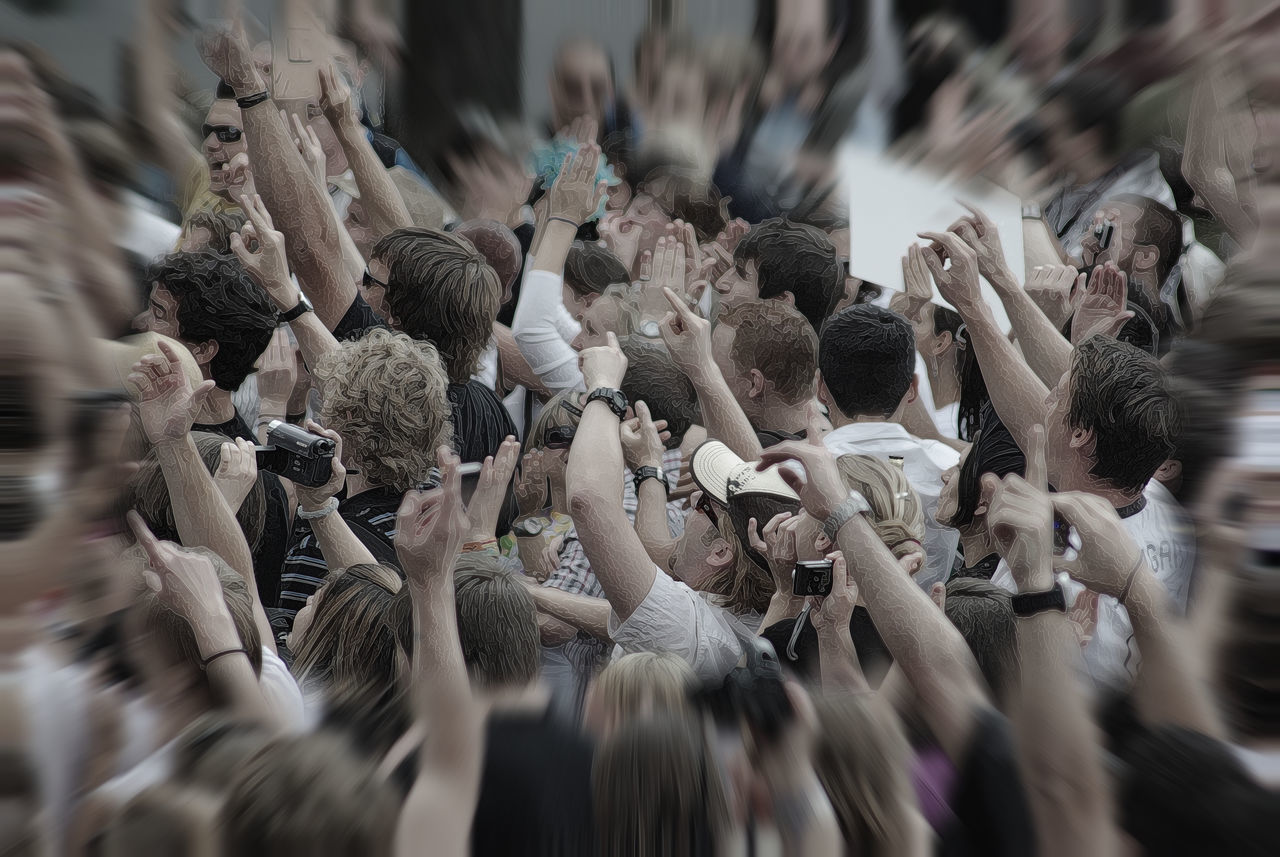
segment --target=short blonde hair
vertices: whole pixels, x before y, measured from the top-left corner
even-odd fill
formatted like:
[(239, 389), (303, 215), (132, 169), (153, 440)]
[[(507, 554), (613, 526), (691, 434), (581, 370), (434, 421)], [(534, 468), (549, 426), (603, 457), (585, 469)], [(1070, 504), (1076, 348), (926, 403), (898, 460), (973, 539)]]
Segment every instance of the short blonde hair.
[(453, 428), (447, 391), (448, 381), (434, 345), (380, 328), (368, 332), (361, 339), (340, 344), (339, 348), (321, 357), (312, 371), (322, 393), (321, 422), (352, 444), (351, 457), (372, 484), (408, 492), (436, 463), (436, 449), (442, 445), (452, 445)]
[(898, 559), (915, 550), (923, 551), (924, 525), (923, 507), (919, 497), (911, 487), (901, 467), (871, 456), (847, 454), (837, 458), (837, 467), (847, 488), (861, 492), (871, 507), (873, 527), (883, 543)]
[(596, 679), (591, 691), (593, 704), (600, 705), (605, 718), (605, 729), (610, 732), (619, 723), (632, 717), (664, 713), (680, 716), (692, 714), (687, 695), (696, 684), (696, 675), (684, 659), (671, 653), (636, 652), (628, 654), (609, 663)]

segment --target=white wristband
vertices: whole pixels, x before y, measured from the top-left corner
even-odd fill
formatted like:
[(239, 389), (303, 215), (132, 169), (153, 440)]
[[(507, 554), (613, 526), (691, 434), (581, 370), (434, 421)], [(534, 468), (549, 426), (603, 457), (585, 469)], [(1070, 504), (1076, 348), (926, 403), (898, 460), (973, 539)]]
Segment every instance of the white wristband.
[(308, 511), (299, 506), (297, 512), (299, 518), (305, 520), (316, 520), (327, 516), (337, 510), (339, 505), (339, 500), (335, 497), (330, 497), (323, 506), (316, 510), (312, 511)]

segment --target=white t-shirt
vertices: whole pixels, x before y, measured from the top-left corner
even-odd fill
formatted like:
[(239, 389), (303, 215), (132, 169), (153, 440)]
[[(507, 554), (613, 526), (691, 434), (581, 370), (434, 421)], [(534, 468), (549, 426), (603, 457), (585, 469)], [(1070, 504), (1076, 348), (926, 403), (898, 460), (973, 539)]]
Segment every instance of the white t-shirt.
[(722, 680), (739, 662), (743, 653), (740, 638), (754, 636), (762, 618), (759, 614), (736, 615), (727, 609), (709, 602), (707, 595), (694, 590), (684, 583), (676, 581), (657, 568), (655, 580), (644, 600), (624, 622), (612, 611), (609, 618), (609, 634), (617, 645), (613, 657), (632, 652), (671, 652), (686, 660), (701, 681)]
[(884, 460), (897, 456), (903, 458), (903, 470), (910, 484), (919, 496), (924, 508), (926, 567), (915, 575), (916, 582), (926, 589), (936, 582), (945, 582), (953, 566), (959, 541), (959, 531), (937, 524), (936, 514), (942, 483), (941, 474), (959, 462), (959, 452), (942, 442), (917, 438), (909, 434), (900, 424), (885, 422), (864, 422), (845, 425), (825, 435), (824, 443), (834, 455), (855, 454), (867, 455)]
[[(1165, 487), (1153, 478), (1143, 492), (1146, 504), (1142, 510), (1123, 519), (1126, 530), (1143, 549), (1156, 577), (1165, 587), (1177, 611), (1185, 612), (1195, 558), (1194, 530), (1190, 519)], [(1128, 687), (1136, 676), (1140, 661), (1127, 611), (1112, 596), (1098, 595), (1096, 610), (1092, 610), (1092, 635), (1083, 650), (1085, 669), (1096, 685), (1122, 689)], [(1002, 561), (992, 577), (992, 582), (1011, 592), (1016, 592), (1016, 586), (1006, 564)], [(1078, 598), (1086, 595), (1085, 586), (1069, 579), (1063, 588), (1070, 614)]]
[(262, 650), (262, 664), (259, 682), (264, 698), (270, 710), (300, 733), (309, 727), (302, 693), (296, 680), (283, 661), (274, 653), (264, 646)]

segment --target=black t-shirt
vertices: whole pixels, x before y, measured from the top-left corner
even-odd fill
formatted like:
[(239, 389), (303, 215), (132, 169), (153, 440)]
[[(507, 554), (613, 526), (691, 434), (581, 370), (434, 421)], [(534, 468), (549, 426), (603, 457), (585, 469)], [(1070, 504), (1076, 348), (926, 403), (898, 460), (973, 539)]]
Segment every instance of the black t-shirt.
[(1037, 853), (1036, 833), (1014, 746), (1011, 727), (1007, 719), (993, 708), (983, 707), (977, 715), (977, 720), (965, 759), (958, 769), (950, 804), (955, 819), (941, 832), (936, 853), (945, 857), (1033, 855)]
[(448, 384), (447, 393), (451, 405), (454, 430), (454, 449), (462, 462), (483, 462), (486, 456), (495, 455), (506, 436), (518, 436), (514, 422), (502, 401), (492, 389), (473, 379), (465, 384)]
[(762, 448), (767, 449), (784, 441), (803, 440), (807, 437), (807, 432), (803, 431), (794, 434), (782, 431), (775, 431), (756, 428), (755, 431), (757, 438), (760, 443)]
[(472, 828), (472, 854), (499, 857), (525, 855), (587, 855), (596, 853), (591, 782), (593, 747), (585, 737), (543, 713), (493, 713), (488, 719), (481, 787)]
[(999, 565), (1000, 557), (998, 553), (991, 553), (971, 566), (965, 566), (963, 555), (958, 554), (948, 581), (960, 578), (977, 578), (989, 581)]
[[(252, 551), (256, 583), (263, 606), (270, 608), (278, 605), (281, 572), (290, 538), (288, 496), (278, 476), (267, 471), (259, 471), (265, 494), (265, 507), (263, 531), (258, 544)], [(243, 438), (255, 444), (259, 441), (237, 411), (231, 420), (218, 424), (193, 424), (193, 430), (218, 434), (230, 439)]]
[[(820, 676), (819, 646), (817, 633), (811, 622), (807, 620), (795, 646), (796, 659), (789, 658), (787, 650), (796, 622), (794, 617), (779, 621), (763, 630), (761, 635), (773, 645), (781, 663), (802, 677), (817, 680)], [(892, 657), (874, 625), (865, 606), (855, 606), (850, 622), (850, 632), (862, 671), (872, 687), (877, 687), (893, 662)]]
[(337, 323), (332, 332), (335, 338), (340, 342), (359, 339), (369, 330), (375, 328), (389, 329), (388, 325), (371, 307), (358, 292), (355, 298), (345, 314)]

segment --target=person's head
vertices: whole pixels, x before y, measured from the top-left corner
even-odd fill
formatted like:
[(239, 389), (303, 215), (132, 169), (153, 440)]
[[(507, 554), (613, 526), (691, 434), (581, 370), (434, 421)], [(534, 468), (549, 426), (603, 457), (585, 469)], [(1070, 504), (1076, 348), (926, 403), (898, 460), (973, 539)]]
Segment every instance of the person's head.
[(602, 132), (608, 123), (614, 100), (614, 85), (612, 65), (605, 51), (599, 44), (584, 37), (575, 37), (562, 43), (554, 58), (550, 85), (552, 120), (555, 129), (564, 128), (580, 117), (588, 117), (596, 121), (598, 127)]
[(438, 446), (450, 443), (453, 434), (445, 373), (433, 344), (383, 329), (372, 329), (359, 340), (344, 342), (317, 361), (312, 373), (321, 393), (320, 423), (343, 436), (345, 457), (363, 473), (370, 485), (408, 491), (435, 465)]
[(987, 580), (961, 577), (947, 582), (944, 610), (947, 617), (960, 632), (973, 654), (998, 706), (1004, 705), (1007, 693), (1017, 686), (1019, 665), (1017, 655), (1017, 631), (1009, 593)]
[(1135, 194), (1119, 194), (1106, 199), (1093, 215), (1094, 226), (1109, 220), (1114, 221), (1115, 227), (1109, 247), (1103, 251), (1092, 231), (1087, 231), (1081, 243), (1084, 262), (1090, 267), (1110, 261), (1126, 273), (1131, 281), (1138, 280), (1154, 304), (1160, 302), (1159, 290), (1183, 251), (1182, 224), (1177, 213), (1156, 200)]
[(1100, 157), (1108, 161), (1114, 157), (1119, 141), (1121, 116), (1127, 97), (1123, 86), (1112, 76), (1094, 69), (1074, 73), (1053, 84), (1047, 91), (1045, 102), (1040, 111), (1040, 124), (1047, 129), (1046, 149), (1052, 164), (1060, 170), (1069, 169), (1074, 162), (1084, 159), (1092, 160)]
[(1096, 335), (1075, 347), (1071, 368), (1047, 397), (1046, 458), (1051, 483), (1061, 490), (1079, 490), (1094, 485), (1129, 492), (1140, 492), (1163, 463), (1174, 454), (1174, 443), (1181, 430), (1182, 416), (1164, 371), (1154, 357), (1126, 343)]
[(576, 351), (607, 344), (607, 333), (612, 332), (620, 338), (631, 334), (636, 326), (639, 310), (631, 287), (623, 285), (612, 285), (601, 294), (591, 300), (579, 316), (580, 330), (570, 344)]
[(971, 442), (980, 422), (982, 407), (989, 398), (977, 355), (969, 341), (967, 326), (953, 309), (929, 303), (922, 312), (923, 324), (912, 323), (918, 350), (926, 361), (933, 361), (937, 371), (954, 371), (960, 387), (957, 417), (957, 429), (960, 440)]
[[(131, 476), (121, 501), (125, 509), (135, 509), (142, 517), (154, 534), (162, 540), (178, 541), (178, 532), (168, 488), (154, 448), (142, 459), (138, 471)], [(256, 551), (262, 539), (266, 513), (266, 494), (263, 476), (261, 472), (236, 512), (236, 519), (251, 550)], [(221, 448), (226, 439), (222, 436), (204, 432), (191, 432), (199, 453), (210, 473), (216, 472), (221, 460)]]
[(169, 254), (156, 261), (146, 273), (151, 287), (148, 310), (141, 318), (143, 329), (175, 338), (184, 344), (196, 359), (206, 379), (211, 378), (222, 391), (235, 391), (255, 368), (255, 364), (269, 343), (277, 325), (277, 311), (271, 299), (234, 257), (202, 252)]
[(537, 680), (540, 660), (540, 644), (535, 605), (524, 584), (512, 573), (503, 569), (496, 557), (473, 553), (461, 556), (455, 566), (455, 585), (458, 632), (464, 657), (473, 688), (480, 691), (522, 690)]
[(453, 232), (467, 239), (486, 260), (497, 276), (502, 293), (500, 303), (505, 304), (511, 299), (516, 279), (520, 273), (523, 260), (523, 253), (518, 239), (508, 227), (494, 220), (482, 219), (467, 221), (459, 225)]
[(758, 420), (767, 412), (781, 409), (802, 408), (813, 398), (817, 365), (818, 338), (812, 327), (798, 310), (779, 301), (747, 301), (722, 312), (712, 333), (712, 354), (736, 399), (750, 419)]
[(231, 254), (231, 235), (240, 231), (246, 221), (244, 214), (228, 211), (218, 211), (206, 210), (193, 213), (184, 223), (180, 241), (179, 250), (184, 253), (207, 252), (225, 256)]
[(568, 461), (569, 451), (566, 440), (571, 443), (580, 421), (586, 392), (581, 390), (566, 390), (555, 395), (544, 404), (528, 433), (525, 440), (524, 453), (540, 450), (544, 459), (552, 464), (551, 479), (561, 479)]
[[(146, 557), (139, 546), (134, 546), (121, 555), (122, 570), (134, 576), (136, 595), (125, 619), (130, 638), (129, 654), (143, 678), (147, 688), (160, 702), (169, 703), (181, 698), (199, 700), (205, 709), (214, 707), (214, 697), (202, 665), (203, 661), (195, 635), (188, 621), (162, 600), (157, 592), (145, 584)], [(262, 670), (262, 641), (253, 615), (252, 600), (244, 579), (227, 565), (219, 556), (204, 548), (191, 548), (212, 562), (222, 588), (222, 597), (234, 624), (239, 642), (245, 650), (256, 676)]]
[(338, 572), (331, 572), (324, 585), (311, 595), (294, 620), (288, 646), (294, 655), (292, 671), (301, 685), (341, 697), (346, 690), (363, 690), (374, 686), (407, 685), (410, 653), (401, 646), (397, 618), (405, 610), (397, 602), (408, 599), (399, 573), (388, 565), (358, 563)]
[(1254, 780), (1226, 743), (1207, 735), (1178, 726), (1159, 726), (1138, 731), (1121, 750), (1121, 769), (1116, 788), (1119, 825), (1126, 835), (1128, 853), (1171, 855), (1177, 857), (1215, 853), (1262, 857), (1280, 850), (1280, 839), (1273, 821), (1280, 809), (1278, 796)]
[(241, 111), (235, 99), (234, 91), (226, 84), (220, 82), (213, 102), (205, 118), (202, 130), (203, 137), (201, 147), (208, 169), (210, 191), (228, 202), (239, 204), (238, 196), (244, 192), (246, 173), (240, 170), (234, 177), (226, 166), (238, 155), (248, 153), (247, 139), (243, 136)]
[(923, 553), (924, 523), (923, 503), (909, 483), (902, 468), (892, 463), (868, 455), (846, 454), (837, 458), (837, 468), (846, 487), (861, 493), (871, 507), (871, 513), (868, 517), (882, 543), (898, 558), (914, 553)]
[(770, 53), (770, 68), (781, 76), (781, 82), (789, 89), (798, 89), (819, 78), (835, 54), (842, 35), (837, 11), (840, 4), (832, 0), (802, 0), (785, 3), (779, 1), (770, 5), (775, 8)]
[(818, 395), (823, 402), (849, 420), (860, 418), (890, 419), (916, 392), (914, 335), (910, 323), (896, 313), (871, 304), (852, 305), (831, 317), (820, 333), (818, 355), (819, 376)]
[(358, 755), (347, 741), (332, 733), (321, 731), (280, 738), (246, 762), (228, 793), (221, 817), (227, 853), (250, 855), (283, 854), (305, 854), (317, 857), (344, 857), (355, 854), (390, 857), (401, 803), (392, 783), (377, 774), (374, 762)]
[(669, 714), (626, 720), (596, 750), (592, 774), (593, 803), (601, 853), (625, 857), (660, 854), (682, 857), (717, 853), (730, 829), (729, 805), (719, 769), (700, 724), (694, 719)]
[(565, 260), (562, 292), (564, 306), (575, 319), (581, 320), (584, 314), (611, 286), (620, 285), (624, 287), (629, 285), (630, 279), (626, 268), (613, 253), (595, 243), (573, 241)]
[(696, 391), (688, 377), (676, 366), (668, 350), (661, 341), (635, 336), (623, 338), (620, 345), (628, 360), (628, 366), (622, 382), (622, 390), (631, 402), (645, 401), (654, 420), (665, 420), (671, 436), (667, 444), (668, 448), (678, 447), (691, 426), (700, 423), (701, 418)]
[[(984, 531), (986, 524), (986, 504), (981, 502), (981, 478), (988, 473), (1000, 479), (1013, 472), (1020, 476), (1025, 472), (1025, 456), (1006, 427), (999, 419), (990, 403), (983, 406), (980, 426), (969, 449), (964, 453), (959, 463), (943, 473), (936, 515), (937, 521), (966, 535)], [(968, 557), (972, 563), (983, 557)]]
[(697, 685), (696, 675), (683, 657), (670, 653), (634, 652), (610, 662), (594, 681), (588, 694), (584, 714), (584, 726), (598, 738), (605, 739), (623, 723), (635, 718), (669, 714), (679, 716), (691, 714), (690, 693)]
[(844, 288), (844, 271), (834, 246), (822, 231), (812, 226), (795, 223), (784, 218), (774, 218), (754, 225), (734, 250), (734, 265), (714, 284), (724, 305), (748, 299), (781, 299), (795, 306), (816, 330), (820, 330), (842, 295)]
[(890, 708), (875, 704), (869, 696), (850, 694), (813, 697), (818, 723), (818, 743), (814, 757), (816, 771), (835, 812), (847, 852), (875, 856), (905, 853), (912, 839), (911, 830), (919, 810), (910, 775), (910, 748), (900, 724)]
[(469, 243), (447, 233), (417, 228), (397, 229), (378, 241), (369, 264), (370, 274), (385, 285), (385, 300), (393, 326), (416, 339), (427, 340), (436, 346), (451, 382), (465, 384), (476, 371), (480, 356), (491, 339), (502, 293), (497, 274), (482, 255)]

